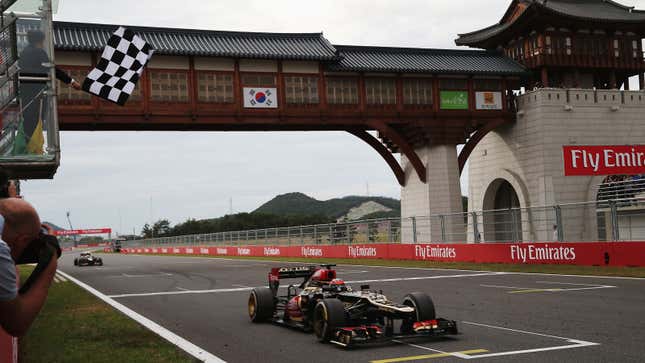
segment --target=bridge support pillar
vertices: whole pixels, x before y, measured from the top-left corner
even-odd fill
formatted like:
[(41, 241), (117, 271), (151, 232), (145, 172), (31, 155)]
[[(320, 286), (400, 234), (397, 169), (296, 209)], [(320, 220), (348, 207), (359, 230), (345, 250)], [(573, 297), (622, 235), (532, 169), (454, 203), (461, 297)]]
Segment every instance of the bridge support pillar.
[(455, 145), (439, 145), (437, 146), (424, 146), (415, 150), (426, 167), (427, 183), (421, 182), (416, 174), (414, 169), (405, 156), (402, 156), (402, 161), (406, 183), (401, 192), (401, 214), (402, 218), (401, 237), (403, 243), (420, 243), (465, 242), (466, 234), (461, 195), (459, 164)]

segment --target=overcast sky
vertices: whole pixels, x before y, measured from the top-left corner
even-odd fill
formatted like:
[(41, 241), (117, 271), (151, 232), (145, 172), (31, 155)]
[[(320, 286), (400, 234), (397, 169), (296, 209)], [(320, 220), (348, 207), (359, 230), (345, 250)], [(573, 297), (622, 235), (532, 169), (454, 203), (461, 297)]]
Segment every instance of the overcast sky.
[[(74, 228), (109, 227), (120, 233), (139, 233), (144, 223), (166, 217), (174, 224), (190, 218), (210, 218), (229, 213), (231, 197), (234, 212), (250, 211), (281, 193), (300, 191), (318, 199), (326, 199), (348, 195), (366, 195), (369, 184), (369, 194), (400, 198), (400, 187), (386, 163), (366, 144), (350, 135), (342, 133), (179, 133), (61, 132), (62, 161), (54, 180), (23, 182), (23, 195), (39, 209), (42, 219), (67, 227), (65, 212), (70, 211)], [(184, 0), (180, 2), (165, 0), (61, 0), (55, 19), (67, 21), (223, 30), (281, 32), (324, 32), (325, 37), (335, 44), (454, 48), (455, 35), (491, 25), (499, 20), (511, 0), (340, 0), (306, 1), (280, 0), (272, 1)], [(632, 4), (643, 9), (645, 0), (632, 0)], [(466, 193), (465, 180), (462, 176), (462, 193)]]

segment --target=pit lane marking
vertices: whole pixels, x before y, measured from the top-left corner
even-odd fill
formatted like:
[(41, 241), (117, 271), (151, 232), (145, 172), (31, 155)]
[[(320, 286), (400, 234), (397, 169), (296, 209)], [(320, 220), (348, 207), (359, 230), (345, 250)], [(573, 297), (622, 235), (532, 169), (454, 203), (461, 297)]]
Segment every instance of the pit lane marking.
[[(404, 362), (418, 360), (424, 360), (429, 359), (446, 357), (453, 356), (458, 356), (472, 354), (481, 353), (485, 353), (489, 351), (485, 349), (475, 349), (473, 350), (468, 350), (457, 352), (447, 352), (424, 355), (412, 356), (396, 358), (378, 360), (374, 360), (369, 363), (389, 363)], [(429, 348), (422, 347), (422, 348), (430, 350)]]

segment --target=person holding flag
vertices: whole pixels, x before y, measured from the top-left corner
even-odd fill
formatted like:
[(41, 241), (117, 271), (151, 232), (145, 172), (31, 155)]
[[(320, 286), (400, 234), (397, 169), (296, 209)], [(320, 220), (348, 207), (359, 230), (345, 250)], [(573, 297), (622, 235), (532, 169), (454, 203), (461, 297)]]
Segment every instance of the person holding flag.
[[(42, 80), (21, 81), (20, 92), (22, 115), (22, 120), (14, 147), (14, 154), (43, 154), (44, 139), (43, 134), (43, 115), (46, 114), (47, 107), (43, 93), (46, 87)], [(38, 30), (32, 30), (27, 33), (28, 44), (19, 56), (20, 77), (47, 77), (49, 71), (46, 65), (51, 60), (44, 49), (45, 34)], [(82, 89), (80, 83), (73, 79), (63, 70), (56, 68), (56, 78), (62, 82), (78, 90)]]

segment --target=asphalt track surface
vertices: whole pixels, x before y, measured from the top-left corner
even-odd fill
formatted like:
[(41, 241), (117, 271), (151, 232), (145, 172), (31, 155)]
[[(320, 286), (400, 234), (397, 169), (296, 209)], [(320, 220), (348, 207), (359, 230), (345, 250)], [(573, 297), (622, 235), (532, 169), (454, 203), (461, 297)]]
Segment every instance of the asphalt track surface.
[(358, 287), (361, 283), (369, 283), (373, 289), (380, 289), (393, 300), (400, 301), (407, 292), (422, 291), (432, 295), (438, 316), (457, 320), (462, 334), (455, 337), (384, 345), (346, 350), (334, 345), (318, 343), (313, 335), (269, 324), (253, 324), (249, 322), (246, 305), (250, 287), (266, 286), (267, 274), (271, 267), (295, 265), (291, 263), (226, 259), (124, 255), (103, 255), (105, 267), (74, 267), (72, 261), (76, 254), (65, 254), (59, 263), (60, 269), (227, 362), (462, 362), (468, 360), (499, 362), (644, 362), (645, 355), (645, 279), (582, 277), (554, 275), (500, 273), (481, 271), (375, 267), (342, 265), (337, 267), (338, 275)]

